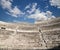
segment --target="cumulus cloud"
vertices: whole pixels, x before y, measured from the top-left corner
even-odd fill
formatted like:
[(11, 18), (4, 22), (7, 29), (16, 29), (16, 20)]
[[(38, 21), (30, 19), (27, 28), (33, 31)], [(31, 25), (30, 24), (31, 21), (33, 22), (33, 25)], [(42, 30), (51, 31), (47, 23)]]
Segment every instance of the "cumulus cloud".
[(40, 13), (36, 14), (32, 14), (29, 16), (27, 17), (32, 18), (34, 18), (36, 20), (47, 20), (47, 18), (44, 14), (43, 16), (43, 13)]
[(52, 6), (56, 6), (54, 7), (60, 8), (60, 0), (50, 0), (51, 7)]
[(30, 14), (32, 14), (36, 9), (37, 3), (32, 3), (34, 4), (30, 4), (25, 7), (25, 9), (31, 8), (30, 9), (26, 11)]
[(12, 2), (11, 4), (12, 0), (1, 0), (0, 2), (3, 9), (11, 9), (11, 8)]
[(51, 14), (53, 13), (49, 11), (43, 12), (38, 12), (41, 11), (37, 9), (34, 14), (29, 15), (28, 17), (30, 18), (34, 18), (36, 20), (47, 20), (53, 18), (54, 18), (56, 17)]
[(26, 9), (30, 8), (30, 4), (26, 6), (25, 9)]
[(51, 14), (53, 13), (50, 11), (46, 11), (45, 15), (49, 18), (55, 18), (55, 16)]
[[(43, 12), (40, 11), (39, 7), (37, 7), (37, 3), (32, 3), (32, 4), (30, 4), (25, 7), (25, 10), (27, 11), (24, 13), (17, 6), (14, 6), (14, 8), (12, 8), (13, 5), (12, 5), (13, 0), (0, 0), (0, 3), (2, 7), (4, 10), (7, 10), (7, 14), (8, 14), (14, 17), (19, 17), (20, 15), (25, 15), (27, 18), (34, 18), (35, 20), (47, 20), (47, 19), (55, 18), (55, 16), (52, 15), (52, 12), (49, 11)], [(26, 12), (28, 12), (26, 13)], [(28, 13), (28, 14), (27, 14)]]
[(13, 0), (1, 0), (0, 2), (3, 9), (8, 10), (7, 14), (8, 14), (14, 17), (19, 17), (20, 14), (24, 14), (23, 13), (16, 5), (13, 9), (12, 6), (12, 4)]
[(30, 13), (29, 9), (28, 12), (29, 10), (28, 14), (29, 13), (31, 14), (27, 16), (29, 18), (34, 18), (36, 20), (45, 20), (53, 18), (55, 18), (55, 16), (53, 16), (51, 11), (41, 12), (39, 8), (35, 8), (37, 7), (37, 3), (33, 4), (33, 7), (31, 4), (32, 8), (30, 9), (34, 11), (30, 11), (35, 13), (32, 13), (34, 14)]
[(15, 17), (17, 17), (21, 15), (21, 14), (25, 14), (21, 11), (20, 12), (20, 8), (19, 10), (17, 6), (14, 7), (14, 8), (9, 11), (9, 14)]

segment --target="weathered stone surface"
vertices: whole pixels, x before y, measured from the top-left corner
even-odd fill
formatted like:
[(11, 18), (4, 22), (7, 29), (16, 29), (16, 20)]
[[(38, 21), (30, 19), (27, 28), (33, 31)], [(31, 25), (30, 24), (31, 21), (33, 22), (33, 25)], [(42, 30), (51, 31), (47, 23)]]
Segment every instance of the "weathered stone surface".
[[(2, 49), (6, 48), (11, 49), (45, 49), (52, 48), (56, 46), (59, 46), (60, 44), (60, 18), (56, 18), (58, 19), (54, 19), (46, 21), (41, 21), (43, 22), (40, 21), (35, 23), (35, 24), (21, 23), (0, 23), (0, 48), (4, 48)], [(2, 29), (1, 27), (5, 28), (6, 29)]]

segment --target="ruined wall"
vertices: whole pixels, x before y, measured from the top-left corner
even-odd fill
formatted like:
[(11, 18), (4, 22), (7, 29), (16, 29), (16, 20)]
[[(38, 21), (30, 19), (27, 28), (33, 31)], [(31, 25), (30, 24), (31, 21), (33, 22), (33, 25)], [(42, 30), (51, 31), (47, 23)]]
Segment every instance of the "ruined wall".
[(56, 46), (60, 46), (60, 18), (55, 18), (57, 19), (52, 19), (47, 21), (37, 22), (37, 24), (36, 22), (37, 28), (38, 26), (41, 31), (43, 35), (44, 41), (45, 39), (46, 47), (48, 48), (52, 48)]
[(46, 46), (40, 34), (38, 27), (35, 27), (37, 26), (30, 24), (31, 25), (26, 24), (28, 25), (24, 24), (10, 24), (12, 23), (4, 24), (0, 23), (0, 48), (4, 48), (13, 49), (40, 49), (45, 48), (43, 49), (47, 48), (44, 46)]
[(43, 22), (39, 21), (38, 23), (38, 21), (34, 24), (30, 24), (26, 23), (28, 24), (20, 23), (21, 24), (16, 23), (12, 24), (14, 23), (5, 23), (7, 24), (3, 23), (0, 23), (0, 48), (4, 48), (13, 49), (47, 49), (52, 48), (56, 46), (59, 46), (60, 44), (60, 18), (56, 18), (58, 19), (54, 19), (46, 21), (41, 21)]

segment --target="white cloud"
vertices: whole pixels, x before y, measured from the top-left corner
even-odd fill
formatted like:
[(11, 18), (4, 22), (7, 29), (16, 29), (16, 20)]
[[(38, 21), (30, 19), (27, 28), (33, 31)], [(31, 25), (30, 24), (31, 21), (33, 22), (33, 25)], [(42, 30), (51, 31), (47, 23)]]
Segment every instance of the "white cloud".
[(17, 17), (21, 15), (21, 14), (25, 14), (21, 12), (23, 11), (19, 11), (21, 10), (17, 8), (18, 7), (16, 5), (14, 8), (9, 11), (10, 15)]
[[(48, 11), (44, 12), (41, 12), (39, 8), (37, 7), (37, 3), (32, 3), (34, 4), (30, 4), (25, 7), (25, 9), (27, 9), (25, 13), (26, 14), (26, 12), (30, 14), (28, 15), (29, 14), (25, 15), (26, 16), (29, 18), (33, 18), (37, 20), (45, 20), (53, 18), (54, 18), (56, 17), (52, 15), (52, 12)], [(16, 5), (13, 9), (12, 6), (12, 4), (13, 0), (1, 0), (1, 5), (3, 9), (8, 10), (7, 14), (8, 14), (15, 17), (19, 17), (20, 15), (24, 15), (24, 14)], [(29, 9), (28, 10), (28, 8), (29, 8)]]
[(46, 8), (50, 7), (48, 5), (44, 8)]
[[(33, 4), (33, 6), (31, 5), (32, 6), (31, 10), (33, 11), (28, 10), (28, 14), (29, 13), (31, 14), (26, 17), (30, 18), (34, 18), (36, 20), (45, 20), (53, 18), (54, 18), (56, 17), (52, 15), (52, 12), (48, 11), (44, 12), (41, 12), (39, 8), (35, 8), (37, 7), (37, 3)], [(31, 13), (34, 12), (33, 14)]]
[(19, 14), (24, 14), (16, 5), (13, 9), (12, 6), (12, 4), (13, 0), (1, 0), (1, 5), (3, 9), (8, 10), (7, 14), (8, 14), (14, 17), (19, 17), (21, 15)]
[(46, 16), (41, 13), (37, 13), (39, 14), (33, 14), (27, 17), (32, 18), (34, 18), (36, 20), (46, 20), (48, 18)]
[[(29, 8), (31, 9), (26, 11), (30, 14), (32, 14), (36, 9), (37, 3), (35, 3), (27, 5), (25, 9)], [(31, 5), (32, 5), (32, 6), (31, 7)]]
[(26, 9), (30, 8), (30, 4), (26, 6), (25, 9)]
[[(47, 19), (55, 18), (55, 16), (52, 15), (52, 12), (49, 11), (46, 11), (46, 12), (41, 12), (37, 6), (37, 3), (30, 4), (26, 6), (26, 8), (31, 8), (26, 11), (28, 12), (30, 15), (27, 16), (28, 18), (33, 18), (37, 20), (47, 20)], [(34, 13), (33, 12), (34, 12)], [(32, 14), (33, 13), (33, 14)]]
[(13, 22), (17, 23), (21, 22), (17, 20), (13, 20)]
[(52, 6), (56, 6), (54, 7), (60, 8), (60, 0), (50, 0), (51, 7)]
[(48, 11), (46, 11), (45, 15), (49, 18), (54, 18), (56, 17), (52, 15), (52, 12)]
[(35, 13), (28, 16), (30, 18), (34, 18), (36, 20), (46, 20), (47, 18), (45, 15), (45, 13), (41, 13), (39, 9), (36, 9)]
[(12, 2), (11, 4), (11, 1), (13, 0), (1, 0), (0, 2), (2, 6), (3, 9), (11, 9)]

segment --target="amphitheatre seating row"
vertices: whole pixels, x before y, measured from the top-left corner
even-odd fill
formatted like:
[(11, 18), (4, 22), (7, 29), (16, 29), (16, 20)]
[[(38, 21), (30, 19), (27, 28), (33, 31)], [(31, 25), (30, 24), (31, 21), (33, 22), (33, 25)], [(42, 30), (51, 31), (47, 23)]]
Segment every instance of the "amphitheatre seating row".
[(0, 28), (3, 27), (4, 28), (13, 29), (24, 30), (38, 30), (38, 28), (36, 26), (32, 25), (25, 25), (27, 26), (20, 24), (22, 25), (18, 24), (13, 25), (15, 24), (0, 24)]
[(53, 31), (49, 31), (43, 32), (43, 36), (46, 42), (48, 48), (51, 47), (57, 46), (60, 45), (60, 30), (57, 30)]
[(55, 18), (57, 19), (53, 19), (45, 21), (38, 21), (34, 24), (38, 26), (48, 25), (49, 24), (60, 23), (60, 18)]
[[(16, 34), (14, 36), (12, 36), (12, 33), (15, 33), (10, 31), (6, 31), (6, 30), (0, 30), (1, 34), (4, 35), (2, 38), (0, 38), (1, 41), (0, 42), (3, 43), (1, 42), (2, 40), (6, 40), (7, 38), (9, 39), (5, 42), (5, 44), (3, 44), (4, 46), (6, 43), (8, 43), (7, 47), (9, 47), (9, 45), (11, 45), (12, 47), (14, 47), (14, 48), (28, 48), (29, 49), (30, 48), (31, 49), (31, 48), (40, 48), (40, 47), (43, 47), (44, 46), (40, 38), (40, 36), (39, 36), (39, 32), (16, 32)], [(8, 42), (11, 40), (12, 41), (14, 42), (12, 46), (12, 43), (10, 44)], [(9, 36), (7, 34), (9, 33), (10, 34), (11, 33), (10, 37), (11, 36), (10, 38), (8, 38)], [(12, 37), (14, 38), (14, 40), (13, 39), (10, 39)], [(4, 34), (6, 34), (7, 36), (5, 36)], [(16, 43), (15, 41), (17, 41)], [(20, 42), (18, 43), (18, 42)], [(3, 34), (2, 33), (3, 33)], [(1, 37), (1, 36), (0, 36)], [(8, 37), (7, 36), (8, 36)], [(5, 38), (6, 37), (6, 38)], [(10, 40), (9, 40), (10, 39)], [(8, 41), (9, 40), (9, 41)], [(2, 44), (1, 45), (2, 45)], [(17, 47), (16, 47), (17, 46)]]
[(51, 30), (53, 31), (47, 31), (43, 32), (43, 34), (52, 35), (59, 35), (60, 34), (60, 30), (54, 30), (56, 31)]
[(2, 27), (6, 28), (15, 29), (17, 27), (14, 25), (6, 24), (8, 25), (1, 25), (0, 28)]
[[(20, 43), (19, 43), (19, 46), (21, 46), (21, 44), (22, 44), (22, 46), (28, 47), (27, 48), (34, 48), (35, 47), (35, 48), (40, 48), (40, 47), (43, 47), (44, 45), (42, 45), (42, 41), (40, 40), (39, 32), (17, 32), (16, 36), (15, 36), (16, 38)], [(22, 43), (23, 43), (23, 44)], [(24, 47), (23, 47), (24, 48)]]
[(49, 24), (53, 23), (51, 24), (55, 23), (60, 22), (60, 18), (55, 18), (57, 19), (53, 19), (48, 22)]
[(1, 30), (0, 28), (0, 39), (3, 40), (7, 39), (12, 33), (15, 33), (13, 31)]
[(19, 26), (18, 29), (21, 30), (38, 30), (38, 28), (37, 27), (29, 26)]
[(52, 25), (50, 25), (40, 26), (40, 29), (43, 30), (49, 30), (53, 29), (60, 28), (60, 23)]

